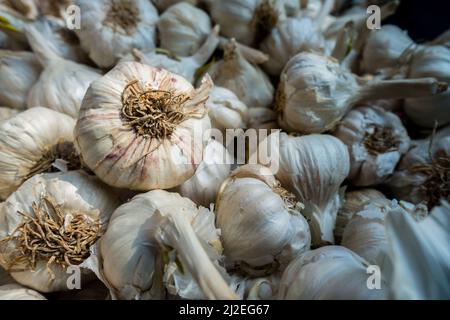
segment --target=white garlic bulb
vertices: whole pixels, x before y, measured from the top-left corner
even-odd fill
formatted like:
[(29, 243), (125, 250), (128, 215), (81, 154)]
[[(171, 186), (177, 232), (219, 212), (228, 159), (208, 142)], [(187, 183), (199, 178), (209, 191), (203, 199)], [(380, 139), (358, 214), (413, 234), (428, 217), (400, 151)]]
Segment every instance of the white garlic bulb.
[(351, 251), (341, 246), (327, 246), (303, 253), (288, 266), (283, 275), (280, 285), (278, 299), (299, 300), (329, 300), (380, 300), (387, 299), (389, 290), (385, 281), (381, 281), (381, 290), (370, 290), (367, 285), (368, 277), (366, 270), (369, 265), (366, 261)]
[(403, 300), (448, 300), (450, 296), (450, 282), (449, 278), (450, 262), (450, 254), (448, 249), (450, 245), (450, 206), (447, 201), (443, 201), (440, 206), (435, 207), (429, 216), (420, 222), (415, 221), (406, 211), (399, 207), (392, 209), (388, 214), (386, 218), (387, 232), (389, 241), (393, 271), (391, 283), (392, 298)]
[(216, 202), (216, 222), (222, 233), (222, 241), (227, 264), (229, 268), (237, 268), (252, 276), (261, 276), (270, 274), (285, 267), (296, 255), (310, 248), (310, 234), (308, 225), (301, 213), (301, 204), (296, 202), (292, 194), (286, 191), (275, 178), (268, 168), (257, 165), (244, 165), (233, 172), (228, 180), (224, 182)]
[[(165, 296), (163, 278), (167, 280), (166, 287), (171, 294), (181, 294), (183, 298), (198, 297), (200, 288), (203, 288), (204, 283), (198, 283), (198, 274), (196, 270), (192, 274), (184, 272), (172, 262), (165, 266), (169, 261), (170, 255), (180, 256), (182, 265), (192, 272), (192, 263), (204, 263), (203, 270), (211, 268), (211, 257), (219, 260), (221, 249), (218, 231), (214, 225), (214, 216), (212, 212), (204, 208), (198, 208), (192, 201), (177, 194), (161, 190), (155, 190), (136, 196), (129, 202), (121, 206), (114, 212), (107, 231), (100, 242), (101, 269), (104, 279), (111, 290), (113, 298), (124, 299), (156, 299)], [(201, 260), (185, 261), (185, 255), (200, 256)], [(164, 246), (171, 246), (176, 252), (171, 251)], [(203, 275), (209, 280), (212, 273)], [(181, 218), (185, 225), (178, 225)], [(208, 252), (206, 261), (204, 249)], [(222, 293), (225, 297), (227, 293), (225, 289)], [(172, 233), (172, 228), (179, 230)]]
[[(0, 213), (0, 229), (1, 247), (0, 260), (1, 264), (17, 282), (41, 292), (48, 292), (68, 290), (67, 281), (71, 274), (66, 272), (66, 267), (80, 265), (90, 254), (90, 249), (103, 233), (110, 215), (118, 205), (112, 192), (104, 185), (95, 178), (78, 171), (64, 173), (53, 173), (37, 175), (27, 181), (7, 199)], [(82, 281), (88, 281), (94, 275), (84, 268), (81, 271)], [(33, 246), (28, 245), (33, 242)]]
[(410, 145), (410, 141), (407, 130), (404, 127), (399, 117), (395, 114), (376, 107), (363, 106), (350, 111), (339, 124), (334, 134), (337, 137), (347, 146), (350, 156), (350, 168), (349, 179), (355, 186), (371, 186), (380, 184), (387, 180), (393, 173), (402, 156), (409, 150)]
[(279, 18), (280, 14), (275, 6), (268, 0), (210, 0), (208, 1), (211, 16), (214, 21), (221, 26), (221, 30), (224, 35), (230, 38), (234, 38), (239, 42), (250, 46), (262, 40), (269, 34), (271, 29), (275, 26)]
[(79, 169), (80, 163), (73, 145), (73, 130), (76, 122), (68, 116), (46, 108), (36, 107), (22, 112), (7, 120), (0, 122), (0, 198), (5, 199), (20, 186), (22, 182), (39, 173), (59, 170)]
[(396, 198), (414, 203), (415, 204), (423, 203), (427, 204), (430, 209), (434, 206), (438, 204), (441, 198), (448, 199), (450, 195), (449, 181), (450, 163), (450, 127), (447, 127), (437, 132), (437, 134), (425, 140), (416, 142), (414, 146), (402, 159), (396, 171), (388, 183), (392, 190)]
[(42, 69), (34, 54), (26, 51), (16, 51), (0, 50), (0, 86), (2, 89), (0, 92), (0, 104), (6, 106), (16, 109), (24, 109), (26, 106), (26, 102), (28, 94), (32, 87), (38, 79)]
[(248, 116), (247, 127), (255, 129), (277, 129), (278, 127), (277, 118), (277, 114), (272, 109), (259, 107), (260, 108), (249, 108), (248, 112)]
[(19, 113), (19, 110), (14, 109), (6, 107), (0, 107), (0, 122), (6, 120), (7, 120)]
[(121, 62), (128, 61), (136, 61), (154, 67), (159, 67), (182, 76), (192, 83), (194, 83), (197, 72), (209, 59), (219, 44), (218, 32), (220, 27), (216, 26), (203, 44), (195, 54), (189, 57), (178, 57), (169, 52), (165, 52), (164, 50), (153, 50), (149, 52), (142, 52), (134, 48), (131, 53), (127, 55), (120, 60)]
[(171, 188), (179, 185), (191, 177), (202, 160), (203, 149), (209, 139), (210, 122), (205, 106), (212, 83), (208, 75), (204, 78), (200, 87), (196, 90), (186, 79), (159, 68), (155, 68), (135, 62), (123, 62), (98, 80), (93, 82), (86, 93), (75, 130), (76, 144), (86, 165), (101, 179), (111, 186), (136, 190), (148, 190), (160, 188)]
[(238, 97), (248, 108), (261, 107), (269, 107), (273, 101), (274, 89), (267, 75), (257, 66), (249, 62), (243, 55), (234, 40), (230, 40), (228, 44), (223, 59), (213, 64), (208, 70), (215, 84), (226, 88), (234, 92)]
[(227, 129), (245, 128), (247, 119), (248, 109), (246, 105), (242, 102), (239, 99), (233, 92), (225, 88), (218, 86), (214, 86), (210, 93), (209, 99), (207, 100), (206, 105), (211, 122), (212, 127), (224, 131)]
[(142, 50), (150, 50), (156, 47), (156, 23), (158, 18), (158, 14), (156, 9), (149, 0), (101, 0), (97, 1), (85, 0), (76, 0), (74, 3), (80, 7), (81, 15), (81, 28), (75, 30), (80, 40), (82, 48), (89, 54), (89, 56), (99, 67), (106, 68), (112, 67), (119, 59), (123, 55), (129, 52), (134, 48)]
[[(258, 146), (258, 162), (271, 167), (276, 165), (277, 169), (275, 175), (284, 187), (295, 195), (296, 199), (305, 205), (302, 213), (308, 220), (310, 226), (313, 245), (322, 245), (326, 243), (334, 243), (333, 230), (335, 226), (337, 213), (342, 203), (342, 196), (340, 192), (341, 185), (348, 175), (350, 165), (349, 156), (346, 146), (338, 139), (329, 135), (319, 135), (315, 134), (297, 137), (290, 136), (285, 133), (276, 133), (271, 135)], [(263, 155), (271, 155), (266, 160)]]
[(151, 0), (155, 7), (160, 11), (164, 11), (177, 3), (181, 2), (185, 2), (195, 5), (197, 4), (198, 0)]
[(276, 96), (276, 108), (279, 113), (280, 124), (285, 130), (306, 133), (320, 133), (333, 129), (347, 112), (352, 107), (359, 103), (381, 99), (391, 99), (424, 97), (442, 93), (447, 90), (447, 84), (440, 82), (433, 78), (398, 80), (369, 80), (358, 78), (347, 70), (341, 67), (335, 59), (315, 53), (304, 52), (293, 57), (287, 64), (280, 78), (280, 82)]
[(5, 285), (0, 285), (0, 300), (47, 300), (46, 298), (36, 291), (30, 289), (16, 284), (9, 284)]
[(209, 16), (202, 10), (186, 2), (181, 2), (168, 8), (160, 17), (157, 23), (161, 47), (170, 51), (177, 55), (184, 56), (190, 56), (196, 53), (211, 32), (212, 28)]
[(46, 41), (43, 35), (35, 27), (31, 26), (26, 28), (26, 34), (32, 48), (44, 69), (41, 74), (38, 81), (34, 84), (28, 95), (27, 103), (27, 107), (44, 106), (66, 114), (76, 119), (85, 93), (91, 82), (102, 76), (99, 71), (85, 65), (61, 58), (57, 55)]
[(175, 189), (179, 194), (192, 200), (198, 205), (209, 207), (211, 203), (214, 203), (218, 192), (223, 182), (230, 174), (230, 170), (231, 156), (225, 148), (222, 143), (212, 140), (208, 144), (205, 148), (202, 162), (200, 164), (191, 178), (176, 188)]

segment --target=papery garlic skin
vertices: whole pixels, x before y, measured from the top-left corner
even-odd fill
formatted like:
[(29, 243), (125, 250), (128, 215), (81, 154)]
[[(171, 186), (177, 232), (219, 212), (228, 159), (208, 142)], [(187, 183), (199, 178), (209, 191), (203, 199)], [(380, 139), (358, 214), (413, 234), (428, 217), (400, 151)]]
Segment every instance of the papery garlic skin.
[(150, 50), (156, 47), (156, 22), (158, 18), (158, 14), (156, 8), (152, 5), (151, 1), (145, 0), (101, 0), (97, 1), (83, 0), (76, 0), (75, 4), (80, 7), (81, 15), (81, 28), (75, 30), (85, 51), (89, 52), (89, 56), (99, 67), (106, 68), (112, 67), (119, 60), (120, 56), (129, 52), (134, 48), (142, 50)]
[[(340, 192), (341, 185), (348, 175), (350, 167), (349, 155), (346, 146), (338, 139), (329, 135), (319, 135), (315, 134), (297, 137), (290, 136), (285, 133), (272, 134), (258, 146), (259, 163), (273, 167), (278, 160), (277, 170), (275, 175), (284, 187), (295, 195), (297, 200), (304, 204), (302, 214), (307, 217), (310, 225), (313, 245), (320, 245), (326, 243), (334, 243), (333, 230), (335, 226), (337, 213), (342, 203), (342, 196)], [(270, 154), (270, 150), (276, 152), (266, 159), (260, 156)]]
[[(170, 188), (180, 185), (192, 176), (202, 159), (203, 149), (209, 139), (210, 120), (206, 113), (205, 105), (212, 83), (209, 77), (205, 77), (199, 89), (194, 89), (186, 79), (159, 68), (155, 68), (135, 62), (122, 62), (99, 80), (94, 81), (86, 93), (75, 130), (76, 145), (85, 163), (101, 179), (111, 186), (136, 190), (148, 190), (162, 188)], [(172, 91), (174, 96), (184, 99), (184, 103), (180, 105), (170, 101), (164, 104), (164, 108), (179, 108), (180, 118), (164, 120), (154, 123), (165, 129), (151, 131), (140, 125), (131, 126), (128, 114), (136, 111), (136, 105), (130, 104), (130, 110), (125, 111), (123, 103), (129, 103), (125, 96), (130, 98), (141, 94), (158, 95), (159, 90)], [(141, 114), (135, 118), (153, 122)], [(155, 111), (167, 115), (163, 108)]]
[(279, 184), (269, 169), (258, 165), (247, 165), (239, 168), (232, 173), (229, 180), (224, 183), (216, 201), (216, 223), (221, 230), (225, 256), (229, 267), (237, 267), (252, 276), (270, 274), (279, 269), (283, 269), (297, 254), (309, 249), (310, 243), (310, 236), (308, 224), (301, 214), (300, 209), (300, 204), (288, 201), (294, 201), (283, 197), (286, 192)]
[[(112, 192), (103, 184), (96, 179), (80, 171), (73, 172), (44, 174), (37, 175), (27, 181), (7, 199), (0, 213), (0, 236), (2, 240), (9, 236), (17, 236), (17, 228), (25, 221), (23, 216), (19, 212), (27, 216), (36, 217), (31, 207), (34, 204), (38, 205), (42, 203), (44, 197), (49, 197), (61, 210), (64, 216), (64, 225), (69, 225), (71, 219), (80, 214), (87, 219), (93, 221), (97, 219), (102, 227), (106, 227), (109, 217), (118, 205)], [(0, 256), (1, 265), (7, 270), (11, 267), (10, 274), (17, 282), (41, 292), (50, 292), (68, 290), (67, 281), (72, 275), (66, 272), (67, 264), (63, 265), (49, 262), (50, 256), (44, 258), (38, 255), (36, 259), (36, 266), (34, 270), (26, 262), (14, 262), (14, 255), (19, 251), (18, 240), (14, 239), (8, 241), (3, 241)], [(81, 269), (82, 281), (86, 281), (94, 275), (86, 269)], [(101, 237), (101, 230), (95, 236)]]
[(225, 148), (222, 143), (212, 140), (208, 144), (205, 148), (204, 153), (203, 160), (198, 167), (194, 175), (188, 180), (175, 189), (179, 194), (192, 200), (198, 205), (208, 207), (213, 203), (214, 203), (220, 188), (223, 182), (230, 174), (230, 170), (231, 156)]
[(0, 50), (0, 85), (2, 89), (0, 92), (0, 104), (6, 106), (16, 109), (24, 109), (26, 106), (26, 102), (27, 96), (32, 87), (38, 79), (42, 69), (34, 54), (26, 51), (16, 51)]
[[(35, 107), (22, 112), (7, 120), (0, 122), (0, 198), (5, 199), (21, 185), (24, 181), (42, 170), (54, 170), (57, 168), (52, 164), (57, 160), (59, 156), (70, 156), (70, 154), (59, 154), (56, 151), (57, 146), (67, 145), (67, 149), (70, 153), (70, 146), (73, 142), (73, 130), (76, 122), (70, 117), (47, 108)], [(70, 160), (67, 158), (61, 160), (65, 161)]]
[(197, 52), (207, 37), (211, 32), (212, 28), (209, 16), (202, 10), (186, 2), (182, 2), (169, 7), (161, 16), (157, 23), (161, 47), (181, 56), (190, 56)]
[(225, 88), (218, 86), (214, 86), (210, 93), (210, 95), (206, 105), (211, 122), (212, 127), (224, 131), (227, 129), (232, 129), (245, 128), (247, 119), (248, 109), (246, 105), (231, 91)]
[(350, 156), (350, 172), (348, 178), (355, 186), (371, 186), (380, 184), (387, 180), (393, 173), (402, 155), (408, 151), (410, 146), (410, 139), (407, 131), (403, 125), (399, 117), (393, 113), (385, 111), (380, 108), (365, 106), (351, 110), (343, 119), (334, 133), (348, 148)]
[(297, 300), (376, 300), (383, 300), (388, 298), (388, 290), (386, 282), (382, 281), (380, 290), (370, 290), (367, 285), (368, 276), (366, 271), (369, 264), (363, 259), (351, 251), (341, 246), (328, 246), (306, 252), (296, 258), (285, 270), (281, 281), (278, 299)]
[(185, 2), (195, 5), (197, 4), (198, 0), (151, 0), (155, 7), (160, 11), (164, 11), (170, 7), (180, 2)]
[(16, 109), (14, 109), (7, 107), (0, 107), (0, 122), (7, 120), (19, 113), (20, 111)]
[(14, 284), (9, 284), (5, 285), (0, 285), (0, 300), (47, 300), (45, 297), (36, 291), (27, 288), (20, 285)]

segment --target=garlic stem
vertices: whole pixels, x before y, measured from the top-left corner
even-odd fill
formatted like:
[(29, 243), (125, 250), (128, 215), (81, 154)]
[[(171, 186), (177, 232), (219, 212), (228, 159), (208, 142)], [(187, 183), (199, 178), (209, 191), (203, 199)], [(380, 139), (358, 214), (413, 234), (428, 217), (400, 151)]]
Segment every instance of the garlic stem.
[(352, 40), (352, 36), (354, 25), (355, 24), (351, 21), (350, 21), (345, 24), (344, 28), (340, 31), (336, 40), (336, 43), (332, 53), (331, 56), (338, 60), (340, 62), (342, 62), (347, 55), (348, 53), (350, 41)]
[(331, 13), (335, 5), (335, 0), (324, 0), (324, 2), (322, 4), (321, 8), (316, 17), (314, 21), (315, 25), (320, 27), (324, 25), (324, 21)]
[(374, 81), (368, 83), (362, 87), (359, 93), (355, 98), (355, 103), (365, 102), (382, 99), (392, 99), (415, 98), (425, 97), (443, 93), (448, 89), (448, 84), (444, 82), (440, 82), (434, 78), (423, 78), (419, 79), (406, 79), (396, 80)]
[[(258, 50), (242, 44), (235, 41), (236, 46), (241, 53), (244, 58), (249, 62), (253, 64), (261, 64), (266, 62), (269, 60), (269, 56), (266, 54)], [(219, 37), (220, 44), (219, 45), (221, 49), (225, 50), (229, 45), (230, 39), (228, 39), (224, 37)]]
[(213, 264), (209, 258), (197, 237), (187, 217), (181, 213), (172, 213), (167, 215), (165, 221), (161, 224), (159, 232), (157, 235), (158, 240), (164, 245), (172, 247), (175, 249), (182, 263), (189, 271), (205, 295), (207, 299), (234, 300), (239, 299), (236, 295), (230, 288)]
[(219, 39), (218, 36), (220, 28), (217, 24), (213, 30), (212, 34), (209, 35), (204, 43), (200, 48), (191, 58), (195, 61), (198, 66), (201, 66), (206, 63), (213, 53), (214, 51), (217, 47), (219, 43)]

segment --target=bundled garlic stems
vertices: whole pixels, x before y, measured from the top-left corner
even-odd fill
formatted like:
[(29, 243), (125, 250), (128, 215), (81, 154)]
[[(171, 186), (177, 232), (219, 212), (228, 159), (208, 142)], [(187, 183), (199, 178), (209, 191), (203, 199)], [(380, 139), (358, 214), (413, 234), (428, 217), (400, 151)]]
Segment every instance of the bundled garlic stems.
[(46, 41), (44, 35), (37, 30), (37, 28), (31, 26), (26, 28), (26, 35), (40, 63), (44, 69), (41, 74), (38, 81), (33, 86), (28, 96), (27, 103), (27, 107), (44, 106), (66, 114), (77, 119), (82, 100), (90, 83), (101, 76), (99, 71), (88, 66), (64, 59), (58, 55)]
[(98, 80), (94, 81), (86, 93), (75, 130), (76, 144), (86, 165), (102, 180), (114, 187), (145, 191), (153, 189), (177, 187), (193, 175), (203, 156), (203, 149), (209, 139), (210, 122), (205, 105), (212, 83), (209, 76), (205, 76), (200, 87), (196, 89), (185, 79), (166, 70), (152, 67), (135, 62), (124, 62), (117, 65), (114, 69)]
[(13, 192), (26, 180), (38, 173), (56, 171), (64, 171), (80, 168), (81, 164), (73, 145), (73, 130), (76, 122), (70, 117), (47, 108), (35, 107), (18, 114), (7, 120), (0, 122), (0, 198), (5, 199)]
[[(41, 292), (51, 292), (69, 289), (67, 281), (71, 274), (65, 271), (70, 266), (78, 266), (90, 256), (90, 247), (98, 240), (105, 230), (109, 217), (118, 204), (112, 192), (95, 178), (81, 172), (75, 171), (67, 173), (57, 173), (37, 175), (27, 181), (7, 199), (0, 212), (0, 263), (18, 283), (25, 285)], [(95, 276), (86, 269), (81, 269), (82, 282), (91, 280)], [(33, 246), (28, 245), (33, 242)]]

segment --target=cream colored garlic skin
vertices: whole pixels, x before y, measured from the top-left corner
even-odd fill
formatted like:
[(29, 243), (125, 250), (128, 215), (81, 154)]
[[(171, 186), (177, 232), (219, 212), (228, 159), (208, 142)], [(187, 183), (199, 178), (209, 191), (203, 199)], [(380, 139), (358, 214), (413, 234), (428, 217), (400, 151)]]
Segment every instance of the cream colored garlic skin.
[(367, 285), (368, 275), (366, 271), (369, 264), (363, 259), (351, 251), (341, 246), (328, 246), (306, 252), (299, 256), (292, 262), (284, 272), (281, 281), (278, 299), (297, 300), (383, 300), (388, 298), (389, 289), (386, 282), (381, 281), (381, 290), (370, 290)]
[(310, 243), (310, 236), (308, 224), (300, 212), (300, 207), (279, 184), (269, 169), (258, 165), (246, 165), (235, 170), (228, 181), (224, 182), (216, 203), (216, 223), (221, 230), (225, 256), (230, 267), (236, 267), (241, 269), (249, 275), (260, 275), (269, 274), (285, 266), (298, 254), (309, 249)]
[(5, 199), (13, 192), (27, 179), (43, 170), (57, 170), (52, 164), (60, 157), (68, 154), (60, 154), (54, 150), (59, 145), (62, 147), (66, 142), (68, 151), (73, 141), (73, 130), (76, 122), (68, 116), (46, 108), (39, 107), (35, 107), (22, 112), (5, 121), (0, 122), (0, 198)]
[(197, 4), (198, 0), (151, 0), (154, 5), (158, 10), (163, 11), (164, 11), (170, 7), (180, 2), (185, 2), (195, 5)]
[(7, 120), (12, 117), (19, 113), (20, 111), (16, 109), (14, 109), (7, 107), (0, 107), (0, 122), (3, 121)]
[[(32, 204), (43, 205), (42, 210), (51, 213), (53, 209), (47, 209), (47, 204), (42, 203), (44, 197), (49, 197), (60, 209), (63, 214), (64, 222), (58, 222), (64, 225), (69, 225), (71, 219), (79, 214), (91, 221), (99, 220), (102, 227), (106, 227), (109, 217), (118, 205), (113, 193), (95, 178), (79, 171), (64, 173), (54, 173), (37, 175), (27, 181), (7, 199), (0, 213), (0, 239), (10, 236), (19, 236), (15, 232), (21, 223), (25, 222), (23, 215), (36, 218), (32, 208)], [(71, 274), (66, 272), (66, 267), (55, 262), (49, 263), (50, 257), (37, 256), (34, 270), (30, 267), (31, 252), (26, 257), (28, 262), (20, 262), (14, 263), (14, 258), (17, 254), (21, 255), (18, 248), (19, 244), (17, 238), (1, 243), (0, 264), (7, 270), (11, 268), (10, 275), (19, 283), (41, 292), (50, 292), (68, 290), (67, 281)], [(88, 270), (81, 269), (82, 281), (87, 281), (95, 277)], [(62, 253), (70, 252), (61, 248)], [(101, 237), (101, 230), (96, 235)], [(53, 218), (58, 221), (57, 217)]]
[(208, 114), (211, 120), (212, 127), (224, 131), (227, 129), (245, 128), (248, 111), (247, 106), (242, 102), (239, 99), (233, 92), (225, 88), (218, 86), (214, 86), (210, 93), (206, 106), (208, 109)]
[(76, 0), (74, 3), (80, 7), (81, 15), (81, 28), (76, 30), (83, 49), (89, 53), (89, 57), (100, 67), (105, 68), (111, 67), (119, 60), (120, 56), (129, 52), (134, 48), (143, 50), (156, 48), (156, 22), (158, 18), (158, 14), (156, 8), (152, 5), (151, 1), (145, 0), (101, 0), (97, 1), (85, 0)]
[(2, 88), (0, 92), (0, 105), (7, 106), (16, 109), (24, 109), (26, 106), (26, 102), (27, 96), (32, 87), (38, 79), (42, 69), (34, 54), (26, 51), (16, 51), (0, 50), (0, 87)]
[(36, 291), (27, 288), (20, 285), (14, 284), (9, 284), (5, 285), (0, 285), (0, 300), (47, 300), (45, 297)]
[(202, 10), (186, 2), (181, 2), (170, 7), (163, 13), (157, 23), (161, 47), (170, 51), (177, 55), (184, 56), (190, 56), (196, 53), (211, 32), (212, 28), (209, 16)]
[(385, 111), (380, 108), (365, 106), (351, 110), (338, 126), (334, 134), (348, 147), (350, 158), (350, 172), (348, 177), (353, 184), (357, 186), (371, 186), (381, 184), (392, 175), (402, 155), (408, 151), (410, 146), (410, 138), (399, 117), (393, 113)]
[[(210, 121), (204, 106), (212, 83), (207, 75), (199, 89), (194, 89), (188, 81), (163, 69), (155, 68), (135, 62), (125, 62), (119, 64), (99, 80), (94, 81), (86, 93), (75, 130), (76, 143), (85, 163), (101, 179), (111, 186), (136, 190), (148, 190), (162, 188), (171, 188), (179, 185), (191, 177), (202, 160), (203, 150), (209, 139), (207, 132), (210, 127)], [(156, 99), (160, 94), (159, 90), (171, 91), (174, 99), (164, 104), (164, 108), (178, 111), (178, 117), (166, 119), (167, 112), (157, 108), (154, 114), (165, 118), (155, 121), (147, 116), (152, 113), (147, 108), (147, 114), (139, 113), (132, 99), (145, 93)], [(142, 124), (157, 125), (158, 130), (146, 129)], [(151, 105), (151, 101), (144, 99), (142, 101)], [(131, 124), (135, 119), (139, 119), (136, 125)], [(124, 104), (130, 107), (125, 110)], [(177, 99), (181, 101), (179, 106)]]

